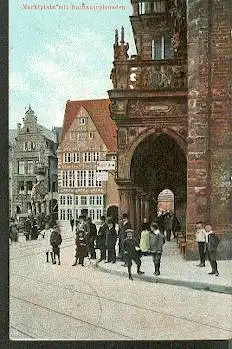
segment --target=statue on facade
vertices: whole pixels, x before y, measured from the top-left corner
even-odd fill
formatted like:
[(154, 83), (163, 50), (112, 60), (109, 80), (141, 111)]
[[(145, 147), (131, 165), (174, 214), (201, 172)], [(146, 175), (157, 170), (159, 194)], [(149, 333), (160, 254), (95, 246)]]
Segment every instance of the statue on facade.
[(186, 45), (186, 14), (186, 0), (172, 0), (169, 12), (172, 24), (173, 29), (172, 40), (172, 45), (175, 55), (179, 56), (183, 54), (183, 49)]
[(43, 212), (45, 213), (46, 207), (46, 197), (47, 193), (43, 178), (42, 180), (41, 178), (38, 182), (33, 185), (31, 196), (32, 211), (34, 215), (38, 215)]

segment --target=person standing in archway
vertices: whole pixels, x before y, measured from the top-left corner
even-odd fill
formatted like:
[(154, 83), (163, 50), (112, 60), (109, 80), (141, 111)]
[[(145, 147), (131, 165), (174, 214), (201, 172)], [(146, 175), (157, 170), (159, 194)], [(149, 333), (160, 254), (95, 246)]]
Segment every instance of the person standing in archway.
[(163, 245), (165, 240), (163, 235), (159, 230), (158, 224), (156, 222), (152, 222), (151, 225), (150, 238), (149, 236), (150, 242), (150, 251), (152, 255), (155, 268), (155, 275), (158, 276), (160, 275), (160, 266), (161, 258), (163, 250)]
[(170, 241), (171, 237), (172, 225), (172, 217), (170, 213), (170, 212), (167, 211), (164, 216), (164, 228), (166, 232), (166, 240), (169, 241)]

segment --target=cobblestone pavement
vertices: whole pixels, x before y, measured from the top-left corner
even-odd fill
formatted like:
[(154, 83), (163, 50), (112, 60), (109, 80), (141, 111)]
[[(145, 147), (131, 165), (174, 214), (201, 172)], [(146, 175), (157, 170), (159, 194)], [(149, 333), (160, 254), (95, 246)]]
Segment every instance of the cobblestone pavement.
[(224, 339), (232, 338), (232, 295), (222, 294), (190, 289), (178, 286), (148, 283), (140, 279), (136, 279), (132, 282), (125, 277), (102, 272), (94, 266), (94, 262), (86, 260), (84, 268), (80, 266), (72, 267), (74, 252), (74, 235), (68, 232), (64, 234), (61, 252), (61, 266), (45, 262), (46, 258), (39, 241), (27, 241), (21, 236), (19, 243), (13, 243), (10, 247), (10, 339), (58, 339), (81, 340), (85, 339), (98, 340), (121, 340), (142, 339), (165, 340)]

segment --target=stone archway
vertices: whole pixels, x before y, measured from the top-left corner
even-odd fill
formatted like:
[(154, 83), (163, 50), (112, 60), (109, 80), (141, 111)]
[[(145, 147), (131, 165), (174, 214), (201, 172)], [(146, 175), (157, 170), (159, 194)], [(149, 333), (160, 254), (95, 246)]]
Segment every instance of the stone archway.
[[(175, 210), (177, 215), (181, 217), (183, 229), (185, 229), (186, 221), (187, 185), (187, 172), (186, 149), (186, 144), (183, 143), (183, 139), (172, 130), (169, 132), (166, 128), (163, 133), (160, 130), (155, 132), (150, 128), (146, 134), (142, 134), (133, 142), (131, 146), (124, 155), (127, 159), (123, 164), (123, 172), (118, 180), (120, 197), (120, 205), (129, 214), (132, 225), (138, 230), (143, 222), (149, 220), (154, 219), (156, 215), (157, 199), (160, 192), (168, 187), (174, 194), (175, 198)], [(171, 137), (174, 132), (175, 137)]]

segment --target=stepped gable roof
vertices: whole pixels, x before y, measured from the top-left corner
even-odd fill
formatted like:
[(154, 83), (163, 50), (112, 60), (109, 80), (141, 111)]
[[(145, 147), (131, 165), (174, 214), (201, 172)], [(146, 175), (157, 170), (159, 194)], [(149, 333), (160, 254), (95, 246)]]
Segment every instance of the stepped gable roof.
[(110, 99), (99, 99), (97, 100), (87, 100), (71, 101), (67, 101), (66, 106), (63, 124), (62, 130), (61, 141), (62, 142), (66, 134), (78, 113), (81, 107), (84, 107), (89, 114), (96, 127), (104, 142), (109, 152), (116, 152), (117, 146), (116, 130), (117, 130), (115, 122), (111, 119), (109, 109)]

